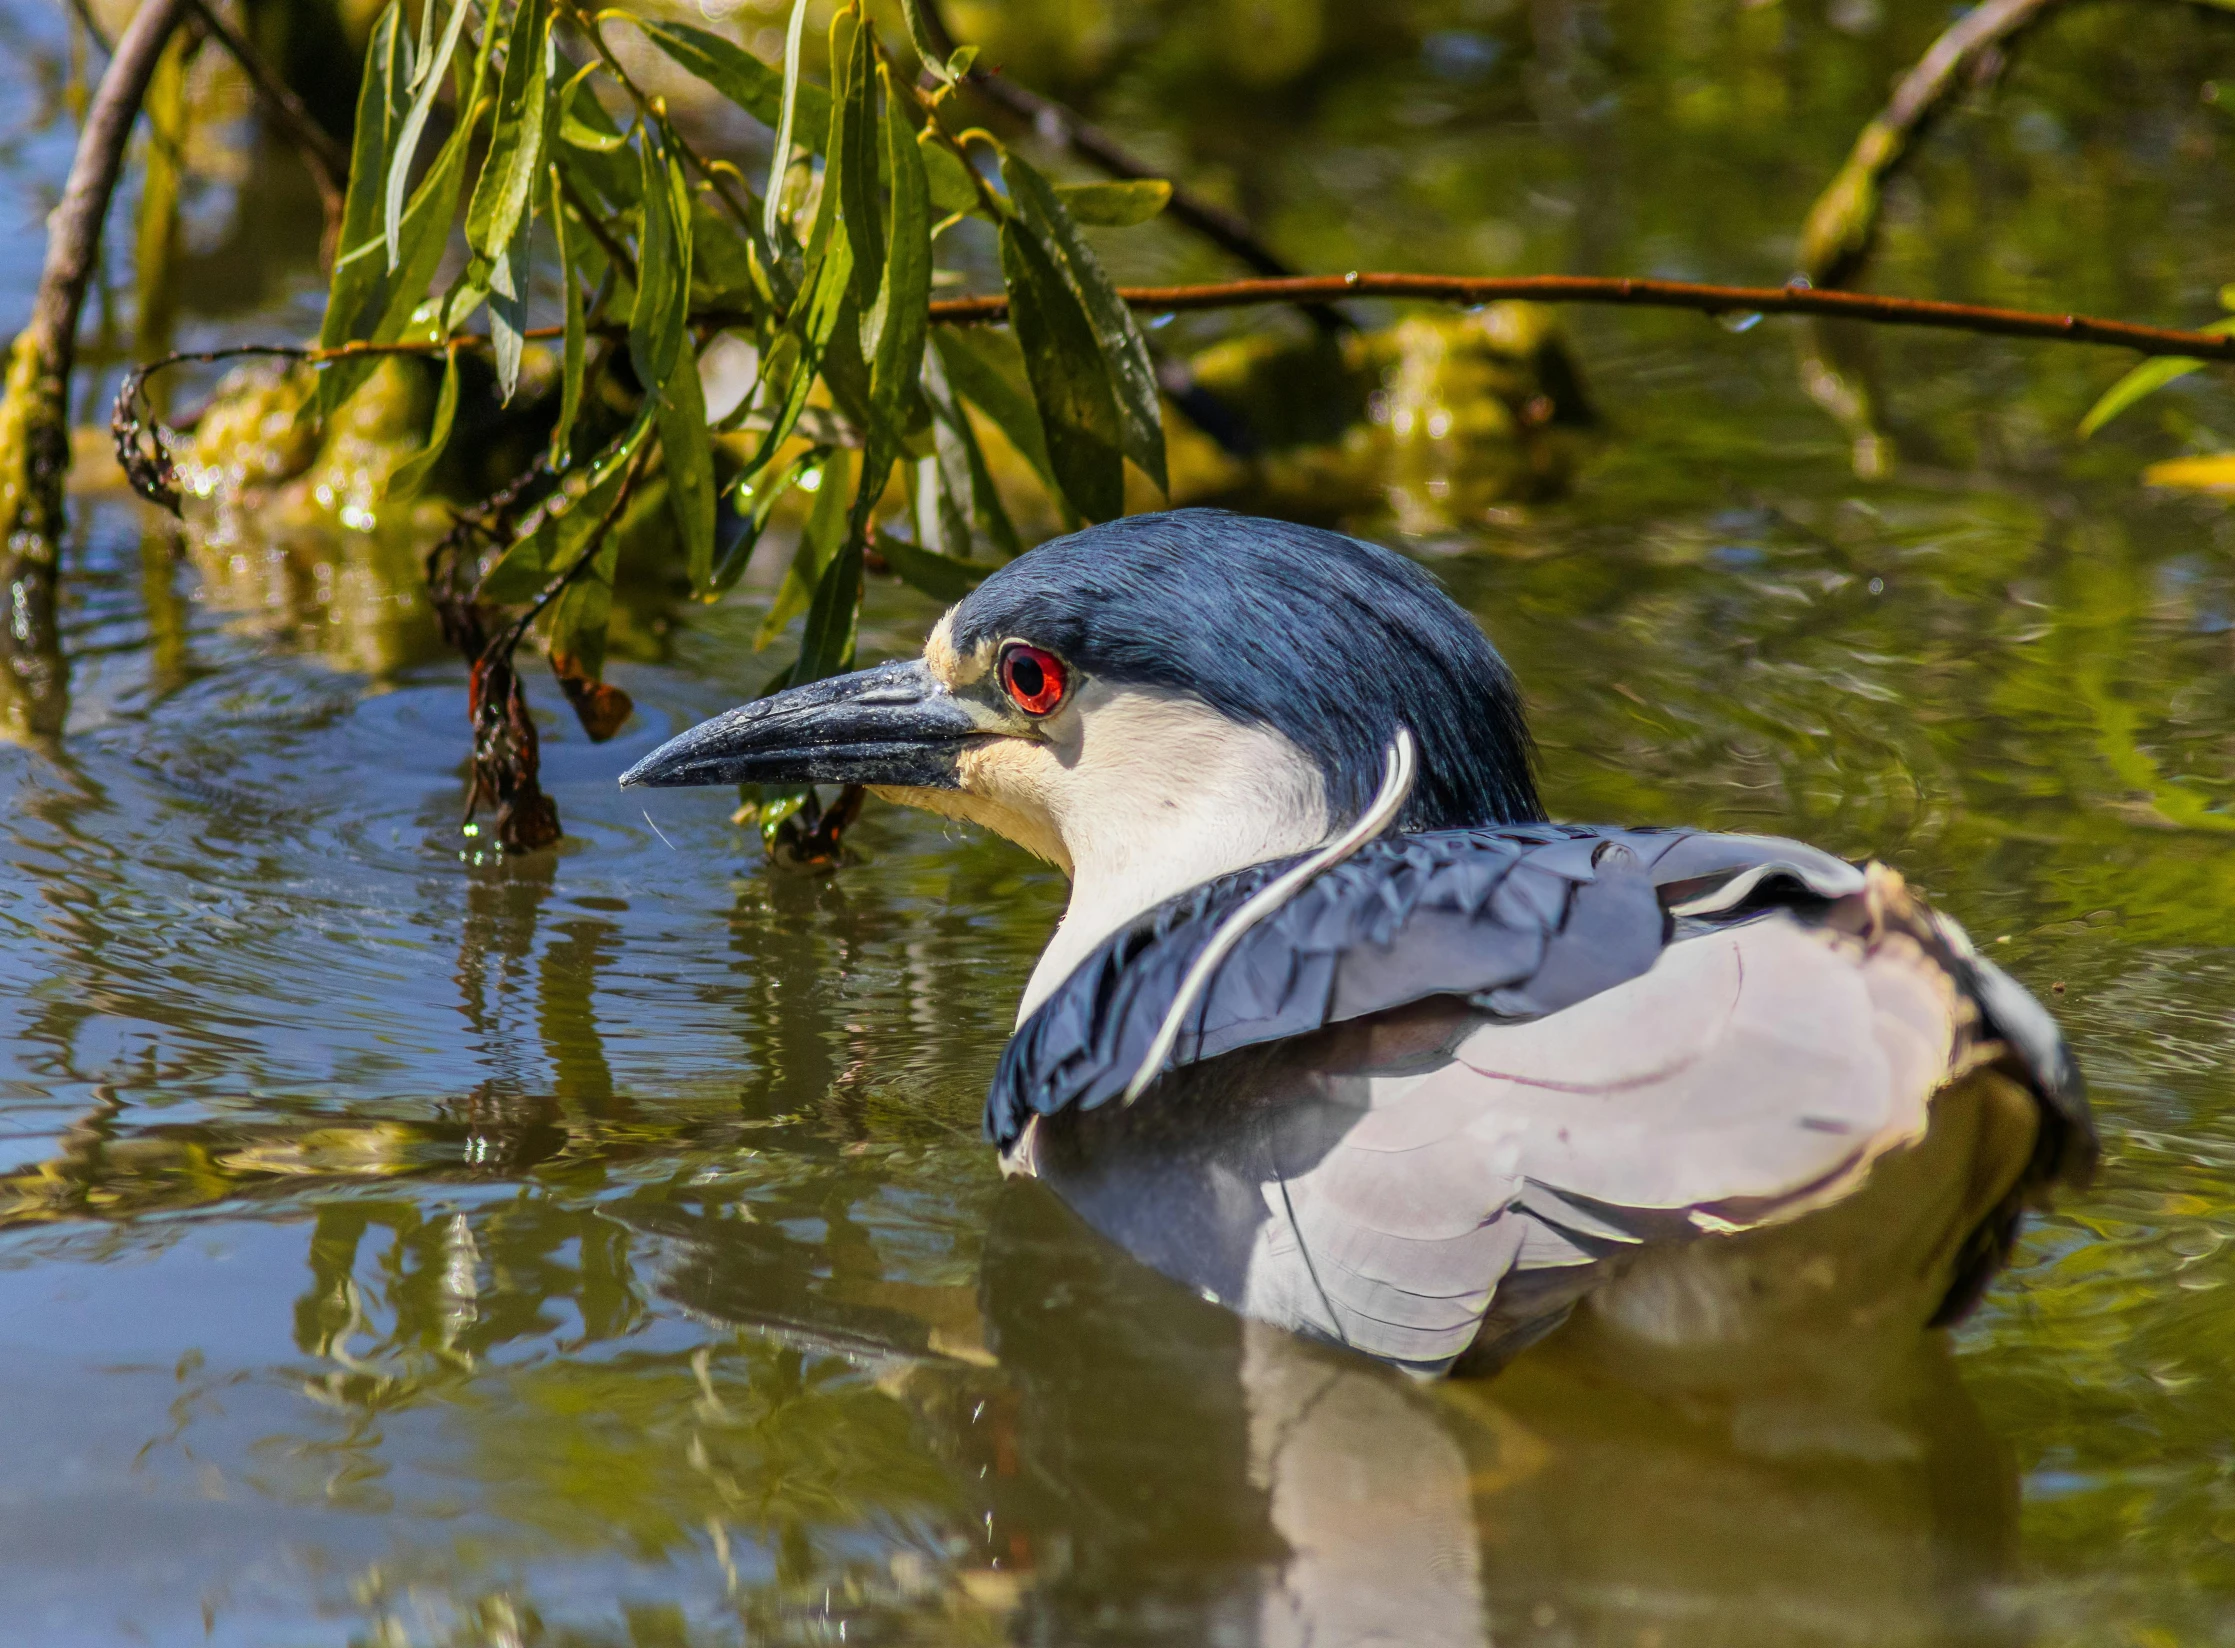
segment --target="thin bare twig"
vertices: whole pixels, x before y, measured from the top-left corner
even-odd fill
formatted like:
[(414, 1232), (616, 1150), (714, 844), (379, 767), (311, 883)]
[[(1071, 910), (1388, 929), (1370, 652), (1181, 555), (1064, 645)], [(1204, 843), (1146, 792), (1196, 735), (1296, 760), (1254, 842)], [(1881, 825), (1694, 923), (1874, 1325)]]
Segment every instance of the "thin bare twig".
[[(1540, 276), (1477, 278), (1417, 274), (1352, 272), (1347, 275), (1119, 289), (1119, 296), (1134, 308), (1154, 312), (1215, 309), (1349, 297), (1393, 298), (1474, 305), (1509, 299), (1688, 309), (1713, 315), (1796, 314), (2127, 348), (2145, 355), (2177, 355), (2235, 362), (2235, 337), (2098, 318), (1812, 288), (1804, 283), (1758, 288), (1622, 277)], [(931, 320), (951, 324), (991, 323), (1007, 318), (1005, 295), (933, 301)]]

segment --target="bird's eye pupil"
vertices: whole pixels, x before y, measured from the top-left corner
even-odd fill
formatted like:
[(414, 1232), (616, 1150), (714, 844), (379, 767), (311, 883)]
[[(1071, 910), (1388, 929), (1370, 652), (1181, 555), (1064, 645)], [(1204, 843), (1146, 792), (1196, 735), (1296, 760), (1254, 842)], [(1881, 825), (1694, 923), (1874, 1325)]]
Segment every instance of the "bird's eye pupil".
[(1040, 697), (1045, 685), (1044, 675), (1039, 665), (1028, 656), (1017, 660), (1012, 667), (1012, 681), (1020, 697), (1035, 698)]

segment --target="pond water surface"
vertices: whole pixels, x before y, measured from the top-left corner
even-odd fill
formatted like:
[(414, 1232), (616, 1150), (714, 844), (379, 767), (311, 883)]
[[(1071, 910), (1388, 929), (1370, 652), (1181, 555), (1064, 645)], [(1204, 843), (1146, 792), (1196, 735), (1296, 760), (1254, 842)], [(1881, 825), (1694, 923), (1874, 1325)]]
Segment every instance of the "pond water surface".
[[(1564, 321), (1607, 425), (1570, 498), (1447, 521), (1418, 499), (1355, 524), (1426, 559), (1501, 645), (1527, 687), (1556, 816), (1775, 831), (1894, 860), (2058, 1011), (2090, 1077), (2107, 1144), (2098, 1188), (2037, 1221), (1983, 1309), (1870, 1413), (1787, 1415), (1650, 1401), (1547, 1348), (1481, 1389), (1427, 1388), (1255, 1336), (1098, 1246), (1029, 1186), (1004, 1186), (977, 1129), (983, 1089), (1062, 885), (1012, 848), (874, 807), (835, 877), (776, 872), (713, 793), (621, 794), (612, 777), (668, 734), (751, 693), (785, 653), (750, 650), (763, 595), (681, 612), (619, 679), (640, 713), (611, 745), (586, 744), (540, 674), (548, 780), (570, 832), (558, 851), (503, 861), (461, 836), (464, 682), (413, 600), (408, 561), (353, 539), (223, 553), (97, 487), (80, 497), (66, 611), (71, 714), (60, 744), (0, 750), (0, 1590), (10, 1641), (70, 1644), (1374, 1641), (1569, 1644), (2235, 1642), (2235, 1088), (2235, 521), (2222, 502), (2140, 486), (2145, 461), (2235, 444), (2225, 387), (2197, 377), (2083, 446), (2070, 431), (2123, 361), (2099, 353), (1925, 334), (1831, 340), (1878, 417), (1885, 472), (1863, 479), (1788, 326), (1571, 310)], [(1944, 11), (1876, 2), (1391, 4), (1367, 28), (1334, 5), (957, 7), (959, 19), (1180, 171), (1227, 190), (1312, 266), (1583, 271), (1780, 280), (1811, 195)], [(2235, 19), (2138, 3), (2060, 12), (1933, 139), (1894, 198), (1877, 287), (2201, 323), (2235, 268), (2235, 140), (2213, 76), (2235, 87)], [(300, 337), (316, 315), (315, 227), (284, 152), (258, 150), (191, 200), (183, 338)], [(67, 161), (61, 12), (6, 0), (0, 325), (26, 310), (40, 213)], [(874, 590), (864, 656), (912, 651), (937, 612), (906, 590)], [(1112, 247), (1128, 271), (1212, 274), (1216, 258), (1161, 228)]]

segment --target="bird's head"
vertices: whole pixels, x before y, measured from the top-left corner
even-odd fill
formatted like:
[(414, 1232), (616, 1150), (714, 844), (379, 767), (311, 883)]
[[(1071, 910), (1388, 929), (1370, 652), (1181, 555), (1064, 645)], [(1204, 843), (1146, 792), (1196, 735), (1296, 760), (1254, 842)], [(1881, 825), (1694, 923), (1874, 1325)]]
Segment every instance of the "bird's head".
[(1375, 797), (1398, 726), (1412, 729), (1420, 771), (1397, 828), (1419, 830), (1542, 818), (1515, 681), (1480, 629), (1421, 568), (1387, 550), (1325, 530), (1201, 509), (1123, 518), (1046, 544), (995, 572), (942, 618), (920, 657), (793, 688), (729, 711), (669, 741), (625, 774), (623, 784), (842, 783), (990, 828), (1062, 867), (1075, 882), (1064, 934), (1042, 968), (1163, 898), (1217, 874), (1313, 847), (1357, 817)]

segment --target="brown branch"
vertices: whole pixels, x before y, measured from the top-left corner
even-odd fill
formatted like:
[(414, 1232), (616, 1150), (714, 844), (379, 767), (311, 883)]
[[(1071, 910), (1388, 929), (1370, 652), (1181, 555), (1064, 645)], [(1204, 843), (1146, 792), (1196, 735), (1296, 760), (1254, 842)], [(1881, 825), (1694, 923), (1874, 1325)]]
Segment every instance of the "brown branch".
[(224, 19), (211, 0), (194, 0), (194, 6), (205, 26), (239, 65), (259, 100), (284, 135), (295, 146), (320, 195), (325, 226), (324, 257), (329, 262), (333, 257), (345, 200), (350, 163), (349, 151), (320, 124), (303, 103), (240, 32)]
[[(1479, 278), (1355, 272), (1342, 276), (1252, 280), (1189, 286), (1119, 288), (1120, 298), (1142, 311), (1209, 310), (1278, 303), (1314, 303), (1340, 296), (1476, 304), (1512, 299), (1686, 309), (1713, 315), (1788, 314), (2125, 348), (2143, 355), (2235, 362), (2235, 336), (2152, 326), (2074, 314), (2057, 314), (1813, 288), (1799, 282), (1775, 289), (1616, 277), (1540, 276)], [(173, 355), (133, 370), (120, 390), (112, 422), (120, 463), (139, 494), (175, 510), (178, 501), (161, 427), (142, 416), (139, 393), (148, 377), (182, 361), (212, 362), (238, 355), (282, 355), (314, 363), (367, 355), (426, 355), (489, 343), (481, 334), (459, 334), (440, 340), (347, 344), (327, 349), (259, 345)], [(956, 325), (999, 323), (1008, 315), (1006, 295), (937, 300), (928, 305), (931, 322)], [(719, 327), (751, 318), (711, 309), (692, 315), (692, 324)], [(561, 336), (562, 326), (528, 329), (531, 340)]]
[[(1419, 274), (1354, 272), (1346, 275), (1252, 280), (1184, 286), (1119, 288), (1119, 296), (1134, 308), (1153, 312), (1222, 309), (1262, 304), (1312, 302), (1341, 297), (1402, 299), (1474, 305), (1512, 299), (1685, 309), (1716, 315), (1794, 314), (2128, 348), (2144, 355), (2235, 361), (2235, 337), (2106, 319), (1812, 288), (1804, 283), (1760, 288), (1622, 277), (1540, 276), (1477, 278)], [(933, 301), (930, 320), (948, 324), (981, 324), (1005, 320), (1009, 301), (1003, 294)]]
[(15, 347), (20, 355), (27, 343), (38, 352), (46, 369), (65, 382), (74, 363), (77, 321), (98, 254), (102, 223), (148, 82), (172, 30), (188, 8), (191, 0), (146, 0), (128, 25), (94, 94), (60, 201), (49, 217), (46, 254), (31, 316)]
[[(1683, 309), (1714, 315), (1792, 314), (2126, 348), (2145, 355), (2235, 361), (2235, 336), (2152, 326), (2084, 315), (2029, 311), (1791, 285), (1759, 288), (1623, 277), (1563, 276), (1475, 277), (1355, 272), (1344, 275), (1117, 289), (1129, 306), (1149, 312), (1216, 310), (1347, 296), (1478, 305), (1507, 299)], [(487, 334), (460, 333), (442, 339), (347, 343), (329, 348), (250, 344), (205, 352), (180, 352), (133, 369), (119, 395), (117, 417), (121, 424), (140, 383), (176, 364), (216, 362), (242, 355), (280, 355), (314, 364), (364, 356), (421, 356), (490, 345)], [(932, 300), (928, 319), (938, 325), (996, 324), (1008, 317), (1005, 294)], [(751, 323), (752, 315), (712, 308), (692, 313), (691, 324), (715, 328)], [(521, 335), (531, 341), (563, 337), (563, 325), (529, 328)], [(609, 325), (592, 330), (617, 335), (626, 329)]]

